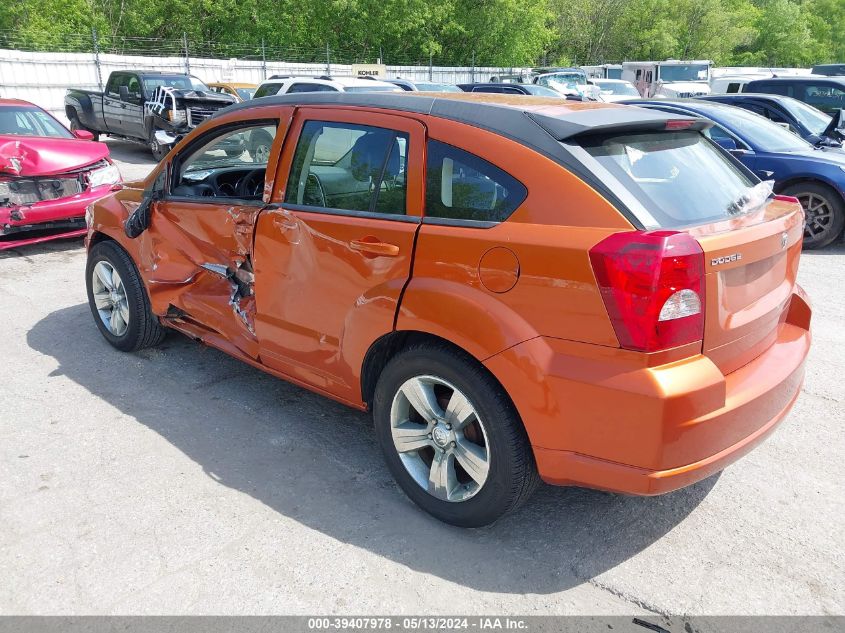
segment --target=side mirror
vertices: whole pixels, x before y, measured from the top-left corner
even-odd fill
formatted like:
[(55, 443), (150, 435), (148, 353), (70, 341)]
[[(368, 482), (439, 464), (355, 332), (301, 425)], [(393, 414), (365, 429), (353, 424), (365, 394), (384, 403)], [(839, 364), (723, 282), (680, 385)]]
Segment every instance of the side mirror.
[(77, 129), (72, 131), (76, 138), (82, 140), (90, 141), (94, 139), (94, 134), (87, 130)]
[(736, 142), (733, 138), (729, 137), (721, 137), (716, 139), (713, 139), (719, 146), (728, 151), (732, 152), (738, 149)]
[(130, 101), (130, 94), (127, 86), (123, 85), (119, 87), (119, 92), (120, 100), (126, 102)]
[(153, 207), (156, 202), (164, 199), (164, 190), (165, 176), (167, 172), (167, 166), (160, 173), (154, 182), (151, 190), (146, 191), (144, 197), (138, 206), (127, 219), (124, 225), (125, 234), (132, 240), (142, 234), (150, 225)]
[(839, 109), (833, 113), (830, 124), (828, 126), (822, 133), (822, 137), (828, 137), (837, 140), (845, 140), (845, 109)]

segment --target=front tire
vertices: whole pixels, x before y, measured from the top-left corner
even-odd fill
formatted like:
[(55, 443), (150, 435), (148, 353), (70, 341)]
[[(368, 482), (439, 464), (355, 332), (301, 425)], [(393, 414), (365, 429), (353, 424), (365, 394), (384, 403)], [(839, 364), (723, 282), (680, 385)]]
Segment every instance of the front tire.
[(104, 338), (113, 346), (122, 351), (131, 352), (156, 345), (164, 339), (166, 331), (151, 310), (149, 299), (138, 272), (131, 258), (118, 244), (112, 241), (104, 241), (94, 245), (89, 252), (86, 270), (86, 285), (89, 305), (96, 324)]
[(412, 346), (391, 359), (378, 379), (373, 404), (373, 413), (377, 437), (390, 471), (404, 492), (425, 511), (444, 522), (461, 527), (478, 527), (491, 524), (527, 499), (538, 483), (536, 466), (524, 427), (509, 397), (483, 366), (463, 352), (443, 343)]
[(149, 149), (155, 160), (159, 162), (169, 154), (169, 147), (159, 143), (155, 136), (156, 128), (152, 128), (149, 135), (148, 144)]
[(71, 132), (75, 132), (77, 130), (87, 130), (93, 134), (92, 141), (96, 142), (100, 140), (100, 136), (99, 133), (89, 130), (82, 125), (76, 115), (70, 117), (70, 128)]
[(822, 248), (830, 244), (840, 236), (845, 226), (845, 202), (837, 192), (823, 184), (812, 182), (803, 182), (785, 188), (782, 193), (798, 198), (805, 212), (805, 221), (803, 245), (805, 249), (815, 249)]

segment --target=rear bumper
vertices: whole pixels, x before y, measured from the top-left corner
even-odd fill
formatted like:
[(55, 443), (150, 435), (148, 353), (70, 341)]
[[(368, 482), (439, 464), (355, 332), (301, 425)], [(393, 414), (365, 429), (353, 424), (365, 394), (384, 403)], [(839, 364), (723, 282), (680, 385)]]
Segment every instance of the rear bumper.
[(55, 239), (85, 235), (85, 208), (111, 192), (111, 185), (102, 185), (71, 197), (38, 202), (25, 206), (6, 208), (0, 208), (0, 250), (8, 249)]
[(596, 349), (589, 358), (581, 345), (539, 338), (531, 340), (492, 358), (485, 363), (508, 389), (525, 423), (542, 480), (556, 485), (577, 485), (639, 495), (662, 494), (691, 484), (724, 469), (764, 440), (786, 416), (799, 394), (811, 338), (809, 330), (810, 309), (799, 288), (792, 298), (786, 321), (778, 326), (777, 339), (771, 347), (748, 364), (724, 376), (707, 356), (700, 355), (655, 366), (642, 366), (643, 361), (620, 350)]

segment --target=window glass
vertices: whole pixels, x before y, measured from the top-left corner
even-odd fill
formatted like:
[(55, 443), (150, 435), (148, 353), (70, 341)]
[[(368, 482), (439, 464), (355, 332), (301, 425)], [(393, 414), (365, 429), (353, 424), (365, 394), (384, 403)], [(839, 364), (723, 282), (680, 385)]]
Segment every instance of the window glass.
[(624, 187), (639, 199), (660, 227), (671, 228), (714, 221), (732, 216), (745, 210), (746, 199), (750, 200), (754, 182), (725, 155), (705, 139), (704, 135), (694, 131), (635, 133), (591, 136), (582, 142), (584, 149)]
[(208, 91), (208, 89), (200, 80), (184, 75), (151, 75), (143, 78), (143, 84), (146, 94), (151, 94), (159, 87), (169, 87), (180, 90), (201, 90)]
[(107, 87), (107, 94), (117, 97), (119, 96), (119, 87), (128, 84), (129, 76), (124, 74), (115, 74), (110, 77), (109, 83)]
[(329, 85), (313, 83), (296, 83), (291, 86), (287, 92), (288, 94), (293, 93), (318, 92), (338, 92), (335, 88)]
[(346, 123), (307, 121), (303, 127), (295, 153), (285, 197), (286, 203), (331, 209), (396, 214), (406, 214), (406, 167), (408, 144), (408, 134), (382, 128)]
[(792, 86), (785, 83), (776, 83), (763, 83), (755, 85), (751, 90), (746, 90), (746, 92), (750, 92), (768, 94), (777, 94), (787, 96), (793, 96), (794, 90)]
[(172, 193), (179, 196), (211, 198), (218, 197), (228, 197), (249, 200), (262, 200), (269, 149), (276, 134), (276, 126), (265, 123), (231, 129), (214, 136), (195, 149), (191, 150), (185, 158), (180, 157), (179, 169)]
[(726, 93), (731, 94), (740, 92), (740, 87), (742, 84), (734, 82), (735, 83), (729, 83), (726, 90)]
[[(717, 112), (718, 118), (730, 129), (740, 136), (747, 139), (761, 150), (771, 152), (777, 152), (800, 151), (809, 149), (810, 145), (799, 137), (780, 126), (768, 120), (764, 117), (740, 108), (727, 108), (721, 107)], [(707, 116), (706, 110), (703, 115)]]
[(813, 134), (821, 135), (829, 125), (831, 121), (830, 116), (813, 107), (795, 99), (784, 99), (781, 105)]
[(806, 86), (805, 93), (805, 102), (821, 110), (829, 112), (841, 108), (845, 108), (845, 89), (837, 87), (833, 85), (816, 84)]
[(266, 84), (262, 84), (254, 93), (253, 98), (258, 98), (277, 94), (282, 85), (281, 83), (270, 83)]
[(507, 173), (478, 156), (444, 143), (431, 140), (427, 146), (426, 216), (452, 219), (500, 222), (506, 220), (523, 201), (528, 193), (524, 185)]
[(11, 105), (9, 106), (0, 106), (0, 135), (15, 135), (66, 138), (73, 138), (72, 134), (47, 113), (33, 107)]

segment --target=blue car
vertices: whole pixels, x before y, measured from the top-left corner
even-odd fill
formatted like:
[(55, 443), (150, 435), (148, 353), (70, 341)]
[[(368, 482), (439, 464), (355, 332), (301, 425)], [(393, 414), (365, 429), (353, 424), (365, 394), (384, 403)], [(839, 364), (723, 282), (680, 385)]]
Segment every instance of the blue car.
[(715, 123), (706, 133), (716, 143), (732, 154), (747, 168), (763, 180), (773, 180), (775, 193), (797, 197), (805, 210), (804, 247), (809, 248), (821, 248), (833, 242), (842, 234), (845, 223), (845, 151), (835, 148), (815, 147), (791, 132), (759, 115), (733, 106), (691, 99), (673, 100), (638, 100), (623, 103), (682, 115), (704, 117)]
[(845, 128), (841, 121), (841, 111), (834, 117), (796, 99), (780, 95), (745, 93), (735, 93), (703, 96), (697, 99), (722, 103), (739, 107), (761, 115), (774, 122), (787, 127), (792, 131), (814, 145), (824, 145), (840, 147), (845, 136)]

